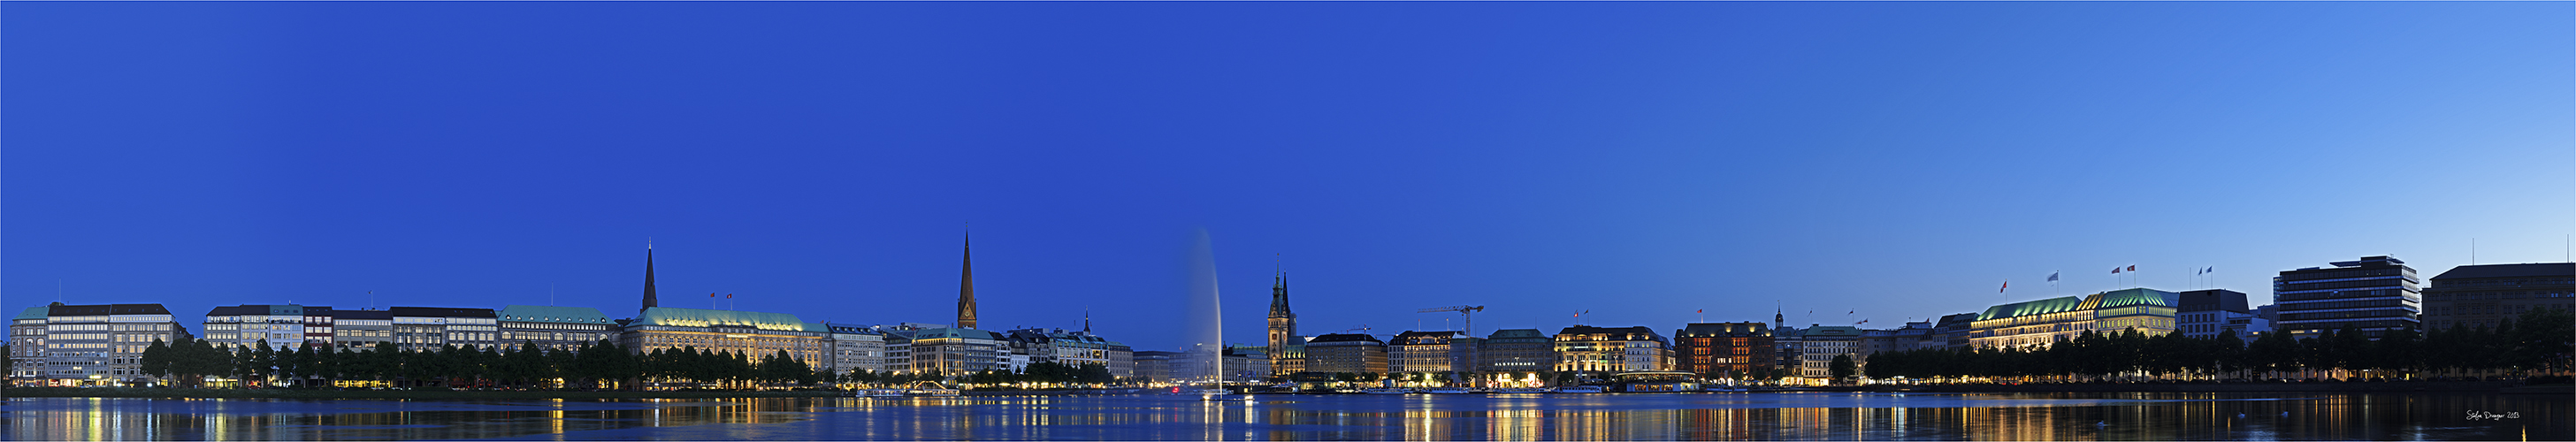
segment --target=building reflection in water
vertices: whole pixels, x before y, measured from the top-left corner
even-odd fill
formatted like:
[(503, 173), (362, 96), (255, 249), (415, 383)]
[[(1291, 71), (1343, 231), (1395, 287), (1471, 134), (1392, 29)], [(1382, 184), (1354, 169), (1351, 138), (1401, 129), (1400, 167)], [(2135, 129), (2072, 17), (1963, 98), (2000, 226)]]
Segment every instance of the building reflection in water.
[[(2270, 395), (2185, 393), (2130, 394), (1892, 395), (1874, 394), (1351, 395), (1257, 396), (1255, 401), (1207, 401), (1171, 396), (1054, 396), (866, 399), (846, 398), (476, 401), (349, 401), (21, 398), (7, 400), (0, 438), (19, 440), (384, 440), (510, 438), (577, 433), (586, 439), (1144, 440), (1149, 439), (1248, 440), (1707, 440), (1774, 439), (2113, 440), (2408, 439), (2569, 440), (2571, 405), (2560, 396), (2449, 394), (2348, 394)], [(2519, 412), (2519, 419), (2469, 420), (2466, 411)]]

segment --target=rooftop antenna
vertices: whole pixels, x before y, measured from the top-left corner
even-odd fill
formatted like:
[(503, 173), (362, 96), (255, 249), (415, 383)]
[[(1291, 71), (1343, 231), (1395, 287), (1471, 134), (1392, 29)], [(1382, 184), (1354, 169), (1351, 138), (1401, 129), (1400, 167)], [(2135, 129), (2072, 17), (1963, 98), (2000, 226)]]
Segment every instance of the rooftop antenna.
[(63, 303), (63, 280), (60, 278), (58, 278), (58, 290), (57, 303)]
[(375, 306), (374, 305), (372, 291), (368, 291), (367, 293), (369, 297), (369, 305), (368, 309), (373, 310)]

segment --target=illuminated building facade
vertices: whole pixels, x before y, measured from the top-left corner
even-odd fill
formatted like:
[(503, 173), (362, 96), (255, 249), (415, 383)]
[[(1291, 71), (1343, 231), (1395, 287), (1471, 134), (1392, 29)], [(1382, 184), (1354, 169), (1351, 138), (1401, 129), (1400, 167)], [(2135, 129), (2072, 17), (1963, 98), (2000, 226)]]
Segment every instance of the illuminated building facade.
[(1409, 331), (1397, 334), (1388, 345), (1389, 371), (1400, 373), (1433, 373), (1474, 370), (1474, 339), (1460, 332), (1452, 331)]
[(206, 333), (204, 340), (217, 347), (244, 347), (266, 342), (272, 349), (291, 350), (308, 341), (327, 346), (333, 339), (331, 308), (288, 304), (284, 305), (244, 305), (213, 308), (206, 314), (202, 325)]
[(1771, 370), (1776, 351), (1770, 326), (1757, 322), (1728, 322), (1724, 323), (1692, 323), (1677, 331), (1673, 338), (1677, 361), (1675, 366), (1678, 371), (1697, 373), (1714, 378), (1730, 376), (1743, 376)]
[(1862, 358), (1860, 341), (1863, 331), (1852, 326), (1823, 326), (1811, 324), (1811, 327), (1801, 330), (1800, 366), (1798, 376), (1809, 378), (1831, 378), (1831, 361), (1838, 356), (1848, 356), (1857, 364)]
[(11, 326), (11, 375), (13, 383), (61, 386), (88, 385), (128, 385), (148, 383), (158, 379), (141, 372), (141, 354), (155, 341), (174, 342), (188, 333), (161, 304), (53, 305), (29, 308), (13, 319)]
[(506, 350), (514, 351), (526, 344), (533, 344), (540, 349), (573, 350), (583, 345), (616, 338), (616, 324), (594, 308), (577, 307), (510, 305), (497, 313), (501, 336), (498, 343)]
[(1477, 371), (1497, 373), (1533, 373), (1550, 370), (1557, 362), (1553, 340), (1538, 329), (1504, 329), (1495, 331), (1480, 341), (1477, 362)]
[(379, 343), (390, 343), (395, 341), (392, 312), (381, 310), (365, 309), (363, 310), (330, 310), (333, 329), (331, 339), (332, 343), (345, 349), (359, 350), (372, 349)]
[(1304, 346), (1306, 353), (1305, 373), (1388, 373), (1389, 368), (1387, 344), (1374, 336), (1365, 334), (1327, 334), (1308, 340)]
[(2043, 347), (2062, 340), (2071, 340), (2085, 332), (2110, 333), (2133, 330), (2152, 336), (2175, 332), (2180, 294), (2144, 288), (2134, 288), (2093, 294), (2082, 297), (2066, 297), (1991, 306), (1972, 323), (1970, 344), (1979, 347)]
[(626, 323), (620, 332), (618, 342), (630, 351), (641, 353), (691, 348), (703, 351), (738, 353), (755, 360), (781, 351), (811, 367), (825, 366), (827, 328), (820, 324), (802, 322), (792, 314), (665, 307), (649, 307), (638, 317)]
[(959, 328), (923, 328), (915, 329), (885, 330), (890, 334), (903, 336), (907, 343), (909, 370), (916, 373), (935, 373), (952, 376), (961, 376), (971, 373), (1005, 368), (1011, 353), (1006, 340), (998, 334), (989, 331)]
[(394, 341), (400, 349), (408, 351), (433, 351), (449, 344), (460, 348), (479, 349), (493, 346), (499, 337), (498, 317), (493, 310), (483, 308), (399, 307), (389, 308), (394, 328)]
[(2357, 260), (2331, 263), (2332, 267), (2313, 267), (2280, 272), (2274, 280), (2275, 301), (2279, 308), (2275, 329), (2289, 332), (2293, 339), (2308, 338), (2328, 330), (2356, 329), (2375, 339), (2388, 330), (2403, 328), (2419, 329), (2423, 300), (2421, 282), (2412, 268), (2392, 256), (2368, 256)]
[(1665, 371), (1674, 369), (1671, 345), (1664, 337), (1645, 326), (1612, 328), (1588, 326), (1573, 326), (1563, 329), (1554, 336), (1554, 349), (1559, 359), (1553, 371), (1592, 372)]
[(855, 370), (864, 370), (872, 372), (885, 372), (902, 371), (902, 366), (890, 366), (887, 362), (885, 334), (872, 327), (863, 326), (824, 324), (827, 333), (826, 340), (831, 356), (824, 359), (825, 363), (815, 368), (835, 373), (847, 374)]

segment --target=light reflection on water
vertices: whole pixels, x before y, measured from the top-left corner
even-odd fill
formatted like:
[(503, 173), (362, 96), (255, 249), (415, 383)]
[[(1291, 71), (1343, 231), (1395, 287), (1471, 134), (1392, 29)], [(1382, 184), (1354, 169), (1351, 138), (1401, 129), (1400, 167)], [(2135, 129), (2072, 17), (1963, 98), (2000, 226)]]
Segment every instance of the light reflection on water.
[[(325, 440), (503, 439), (876, 440), (963, 439), (1044, 440), (1692, 440), (1743, 439), (2170, 440), (2351, 439), (2571, 440), (2571, 401), (2564, 395), (2111, 393), (2105, 394), (1911, 394), (1765, 393), (1759, 394), (1431, 395), (1272, 395), (1250, 401), (1206, 401), (1174, 396), (1059, 396), (878, 399), (840, 398), (482, 401), (14, 398), (0, 404), (0, 436), (13, 440)], [(2519, 413), (2519, 419), (2471, 420), (2468, 412)]]

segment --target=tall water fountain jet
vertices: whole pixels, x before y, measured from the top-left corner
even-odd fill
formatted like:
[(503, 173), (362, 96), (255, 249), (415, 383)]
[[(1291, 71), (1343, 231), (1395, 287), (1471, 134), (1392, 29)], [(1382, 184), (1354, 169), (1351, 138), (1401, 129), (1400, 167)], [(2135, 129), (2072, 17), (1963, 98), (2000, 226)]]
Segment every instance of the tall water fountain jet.
[(1211, 384), (1221, 381), (1223, 373), (1222, 357), (1223, 343), (1221, 332), (1222, 325), (1217, 276), (1210, 237), (1205, 229), (1197, 229), (1193, 235), (1192, 245), (1188, 255), (1189, 275), (1187, 301), (1188, 309), (1184, 311), (1188, 326), (1184, 349), (1192, 366), (1189, 371), (1191, 380)]

